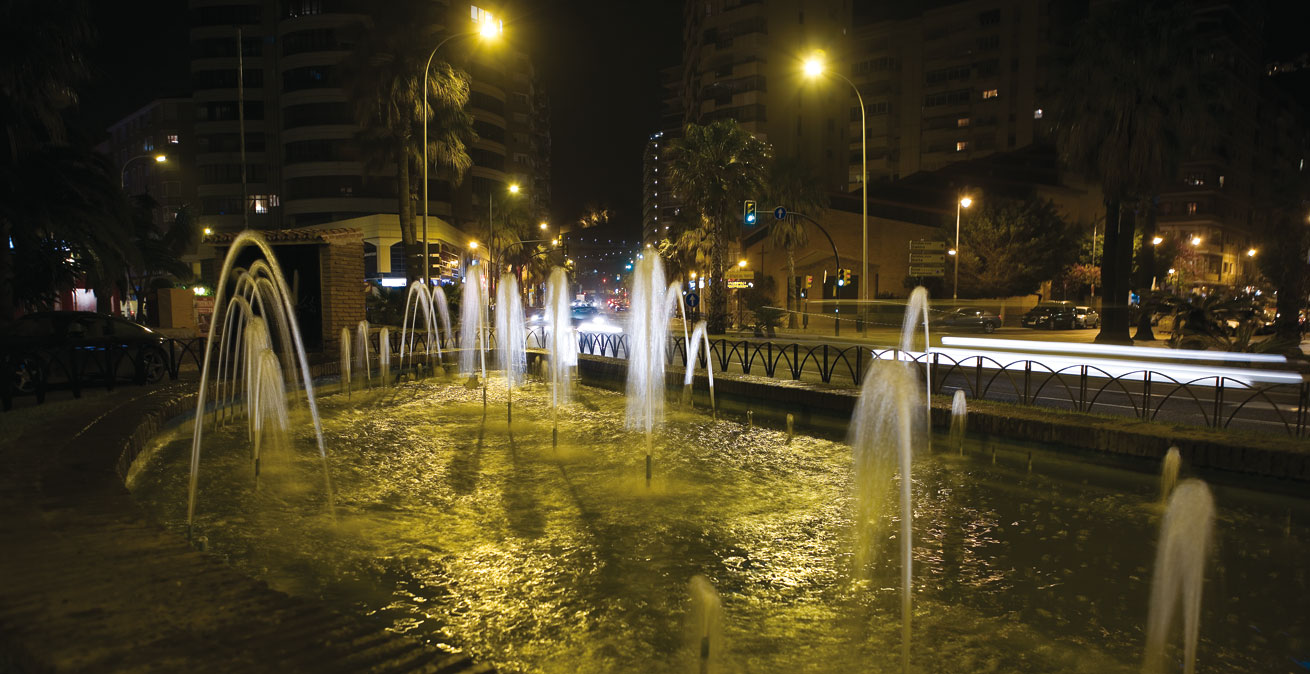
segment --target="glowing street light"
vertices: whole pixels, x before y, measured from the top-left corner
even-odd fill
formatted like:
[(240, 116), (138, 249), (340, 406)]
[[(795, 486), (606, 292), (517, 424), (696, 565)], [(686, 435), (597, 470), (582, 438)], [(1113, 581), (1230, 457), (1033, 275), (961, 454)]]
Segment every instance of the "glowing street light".
[(436, 45), (430, 53), (422, 73), (423, 87), (422, 130), (422, 164), (423, 240), (423, 277), (425, 287), (430, 285), (430, 272), (431, 262), (428, 238), (428, 217), (429, 213), (428, 192), (428, 129), (430, 116), (428, 91), (431, 64), (435, 56), (445, 44), (457, 38), (476, 35), (487, 41), (492, 41), (498, 38), (503, 31), (503, 24), (490, 13), (475, 9), (474, 17), (475, 27), (471, 30), (448, 36)]
[(1152, 240), (1152, 245), (1157, 245), (1157, 246), (1163, 242), (1163, 238), (1159, 236), (1155, 236)]
[(1191, 244), (1194, 246), (1198, 246), (1200, 245), (1202, 241), (1201, 237), (1197, 236), (1194, 236), (1191, 240)]
[(157, 163), (166, 163), (168, 159), (167, 155), (163, 154), (148, 155), (144, 154), (135, 156), (130, 158), (124, 163), (120, 172), (120, 187), (125, 189), (126, 171), (127, 167), (134, 161), (145, 159), (152, 159)]
[(468, 247), (472, 250), (477, 250), (479, 246), (478, 242), (476, 241), (470, 241), (468, 245)]
[(953, 256), (957, 254), (957, 253), (956, 249), (952, 248), (947, 251), (947, 254)]
[(1249, 248), (1247, 252), (1248, 257), (1255, 257), (1257, 253), (1257, 250), (1253, 248)]
[[(956, 255), (960, 245), (960, 233), (961, 209), (969, 208), (972, 204), (972, 199), (967, 196), (962, 196), (957, 201), (957, 216), (955, 240), (955, 249), (950, 251), (950, 255)], [(953, 299), (958, 299), (958, 286), (959, 268), (958, 257), (955, 263), (953, 290)]]
[[(862, 216), (862, 264), (860, 276), (860, 299), (867, 303), (868, 297), (868, 214), (867, 173), (867, 127), (865, 106), (859, 88), (850, 80), (835, 69), (831, 74), (847, 83), (856, 94), (861, 114), (861, 155), (862, 159), (861, 186)], [(827, 73), (825, 53), (821, 50), (816, 50), (802, 63), (802, 71), (809, 79), (816, 79)]]
[(548, 229), (548, 223), (543, 221), (544, 222), (541, 222), (539, 226), (540, 230), (544, 231)]
[(214, 230), (210, 227), (205, 227), (203, 230), (203, 234), (206, 236), (211, 236), (214, 232)]
[(520, 187), (517, 183), (513, 183), (508, 186), (508, 191), (512, 194), (517, 195), (520, 191)]
[(748, 263), (746, 259), (741, 259), (738, 263), (738, 267), (743, 269), (746, 268)]

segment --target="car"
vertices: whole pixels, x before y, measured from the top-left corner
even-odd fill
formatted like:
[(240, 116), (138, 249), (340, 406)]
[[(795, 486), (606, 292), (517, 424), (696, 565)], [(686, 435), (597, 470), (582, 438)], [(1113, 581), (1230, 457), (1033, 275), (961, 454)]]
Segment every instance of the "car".
[(590, 321), (600, 315), (600, 311), (597, 307), (590, 305), (579, 305), (571, 307), (571, 318), (572, 322), (575, 327), (582, 323)]
[(938, 325), (944, 328), (977, 329), (987, 333), (991, 333), (1001, 326), (1001, 318), (983, 309), (967, 307), (960, 307), (949, 311), (937, 321)]
[(1021, 323), (1024, 327), (1054, 329), (1060, 328), (1071, 329), (1076, 326), (1076, 317), (1075, 310), (1072, 304), (1067, 302), (1051, 302), (1039, 304), (1022, 317)]
[(51, 311), (25, 315), (8, 325), (0, 337), (0, 352), (9, 355), (13, 390), (20, 395), (35, 392), (40, 385), (67, 382), (73, 354), (80, 352), (93, 357), (89, 359), (77, 359), (80, 378), (105, 381), (107, 372), (112, 372), (114, 380), (125, 379), (142, 383), (156, 383), (169, 374), (169, 359), (166, 349), (167, 337), (146, 327), (123, 318), (90, 312), (63, 312)]
[(1075, 314), (1075, 327), (1080, 328), (1098, 328), (1100, 325), (1100, 314), (1090, 307), (1084, 306), (1075, 306), (1074, 310)]

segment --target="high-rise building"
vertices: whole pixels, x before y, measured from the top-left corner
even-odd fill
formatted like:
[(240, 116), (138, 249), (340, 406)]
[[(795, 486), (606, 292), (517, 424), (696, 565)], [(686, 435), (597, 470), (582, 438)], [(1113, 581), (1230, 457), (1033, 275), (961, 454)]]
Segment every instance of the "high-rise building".
[[(360, 0), (191, 0), (192, 82), (196, 113), (197, 155), (201, 224), (220, 232), (239, 230), (246, 221), (253, 228), (299, 228), (337, 221), (398, 213), (394, 170), (368, 166), (355, 137), (357, 131), (342, 72), (342, 60), (353, 50), (359, 31), (371, 22), (370, 3)], [(455, 40), (440, 54), (471, 76), (469, 109), (478, 138), (467, 148), (474, 164), (458, 186), (435, 174), (429, 177), (429, 211), (446, 233), (463, 229), (486, 212), (488, 196), (513, 181), (527, 187), (536, 208), (544, 211), (549, 205), (549, 102), (538, 85), (530, 58), (508, 44), (480, 50), (475, 40)], [(383, 274), (403, 275), (404, 256), (394, 254), (399, 245), (398, 231), (365, 232), (366, 251), (390, 263)], [(244, 81), (246, 204), (241, 204), (242, 179), (237, 101), (238, 30), (241, 34)], [(473, 26), (469, 6), (442, 2), (446, 25), (433, 24), (433, 45), (457, 26)], [(432, 256), (465, 244), (444, 234)]]
[[(109, 127), (108, 136), (102, 147), (117, 169), (125, 192), (130, 195), (148, 195), (156, 204), (154, 220), (157, 225), (167, 223), (182, 206), (192, 204), (196, 198), (194, 159), (193, 106), (190, 98), (165, 98), (152, 101)], [(162, 156), (164, 161), (155, 161)]]
[[(863, 94), (866, 113), (869, 181), (892, 180), (921, 171), (933, 171), (952, 163), (1027, 146), (1037, 137), (1043, 119), (1053, 42), (1073, 20), (1062, 15), (1060, 4), (1036, 0), (966, 0), (932, 5), (890, 6), (853, 31), (846, 73)], [(849, 185), (858, 187), (861, 161), (858, 105), (853, 94), (850, 101)]]
[(673, 191), (668, 181), (669, 163), (666, 152), (671, 142), (681, 136), (684, 114), (681, 83), (682, 67), (676, 66), (660, 70), (660, 80), (662, 92), (660, 129), (649, 136), (643, 156), (642, 229), (642, 242), (652, 244), (670, 234), (673, 223), (680, 213), (682, 203)]
[(850, 0), (808, 0), (801, 2), (774, 0), (688, 0), (684, 6), (684, 49), (681, 84), (685, 121), (704, 124), (717, 119), (732, 118), (759, 138), (770, 143), (776, 156), (799, 158), (812, 166), (823, 183), (833, 189), (845, 188), (847, 180), (846, 158), (842, 152), (848, 136), (846, 102), (851, 90), (846, 83), (830, 78), (817, 82), (806, 80), (800, 67), (807, 56), (820, 48), (831, 56), (845, 53), (851, 14)]

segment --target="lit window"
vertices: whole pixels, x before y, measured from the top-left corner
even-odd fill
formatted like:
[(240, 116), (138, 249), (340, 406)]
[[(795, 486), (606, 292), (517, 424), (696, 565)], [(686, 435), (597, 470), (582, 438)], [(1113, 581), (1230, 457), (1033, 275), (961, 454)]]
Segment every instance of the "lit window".
[(958, 141), (956, 144), (956, 151), (963, 151), (968, 149), (969, 142), (965, 141)]
[(1042, 119), (1043, 115), (1043, 110), (1039, 108), (1034, 110), (1033, 117), (1035, 119)]
[(179, 144), (179, 139), (177, 134), (167, 134), (167, 142), (170, 144)]
[(1225, 180), (1225, 176), (1224, 175), (1220, 175), (1219, 177), (1218, 175), (1218, 185), (1220, 188), (1224, 187)]
[(154, 150), (154, 145), (153, 140), (146, 140), (143, 144), (143, 150), (148, 152)]
[(957, 127), (968, 127), (970, 124), (970, 118), (966, 117), (957, 119)]
[(1191, 214), (1195, 214), (1197, 211), (1198, 202), (1186, 202), (1186, 213), (1190, 215)]
[(982, 97), (985, 99), (997, 98), (999, 94), (998, 89), (990, 89), (984, 91)]

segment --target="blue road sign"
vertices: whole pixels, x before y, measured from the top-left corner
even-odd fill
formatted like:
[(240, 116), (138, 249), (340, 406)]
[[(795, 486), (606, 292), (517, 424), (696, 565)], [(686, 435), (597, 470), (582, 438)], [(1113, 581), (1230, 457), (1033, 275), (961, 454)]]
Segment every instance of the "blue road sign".
[(785, 218), (787, 214), (787, 211), (784, 207), (780, 206), (775, 208), (773, 212), (774, 216), (777, 220), (781, 220)]
[(688, 307), (692, 308), (696, 308), (699, 303), (699, 298), (698, 294), (694, 293), (688, 293), (685, 297), (685, 302)]

